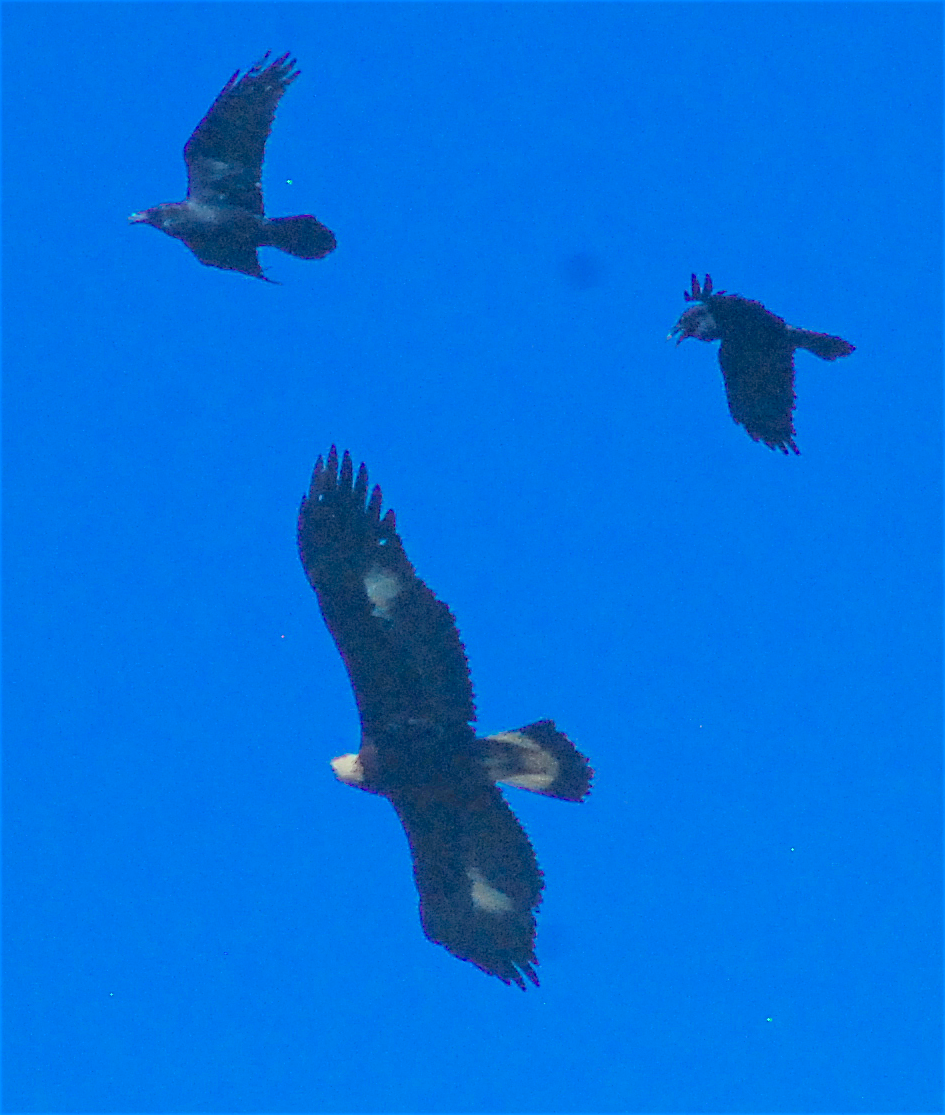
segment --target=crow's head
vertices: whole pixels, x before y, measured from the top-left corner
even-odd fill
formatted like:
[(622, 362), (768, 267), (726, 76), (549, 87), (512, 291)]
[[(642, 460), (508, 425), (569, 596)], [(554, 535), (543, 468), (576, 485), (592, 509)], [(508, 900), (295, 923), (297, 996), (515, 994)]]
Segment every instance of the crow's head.
[(705, 284), (701, 289), (697, 277), (693, 274), (691, 280), (691, 293), (685, 290), (684, 295), (685, 301), (697, 303), (682, 314), (666, 338), (671, 339), (678, 334), (677, 345), (687, 338), (692, 337), (706, 342), (721, 339), (718, 326), (709, 308), (708, 303), (713, 291), (711, 276), (706, 275)]
[(187, 206), (180, 203), (165, 203), (131, 214), (128, 219), (129, 223), (143, 223), (177, 236), (178, 234), (172, 231), (181, 220), (190, 214), (186, 212)]
[(144, 223), (160, 228), (162, 225), (162, 220), (160, 215), (157, 210), (161, 207), (154, 207), (156, 208), (133, 213), (128, 218), (129, 223)]

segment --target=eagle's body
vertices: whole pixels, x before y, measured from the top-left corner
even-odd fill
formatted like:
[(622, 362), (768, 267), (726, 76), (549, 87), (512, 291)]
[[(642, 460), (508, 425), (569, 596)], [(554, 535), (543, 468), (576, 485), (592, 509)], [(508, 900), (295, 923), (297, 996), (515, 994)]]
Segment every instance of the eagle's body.
[(825, 360), (831, 361), (854, 352), (854, 346), (839, 337), (792, 327), (758, 302), (724, 292), (714, 292), (710, 275), (701, 289), (696, 276), (692, 274), (692, 291), (684, 293), (685, 301), (697, 303), (682, 314), (669, 336), (678, 335), (677, 345), (689, 336), (706, 342), (720, 339), (719, 362), (723, 375), (730, 412), (734, 422), (743, 425), (751, 437), (787, 454), (789, 450), (799, 453), (794, 438), (793, 412), (795, 404), (794, 383), (794, 350), (804, 348)]
[(273, 246), (301, 258), (320, 259), (336, 247), (333, 233), (311, 215), (269, 219), (264, 214), (261, 180), (264, 151), (279, 100), (290, 83), (299, 75), (287, 53), (265, 68), (268, 53), (242, 77), (236, 71), (184, 147), (184, 156), (188, 171), (188, 194), (184, 201), (159, 205), (131, 215), (130, 222), (149, 224), (184, 242), (204, 265), (241, 272), (267, 281), (257, 256), (257, 247)]
[(348, 671), (360, 712), (362, 735), (360, 752), (333, 760), (333, 770), (342, 782), (389, 798), (402, 822), (411, 848), (423, 929), (429, 939), (505, 982), (525, 987), (525, 976), (536, 984), (535, 914), (544, 884), (530, 842), (496, 785), (500, 781), (564, 800), (581, 801), (589, 790), (592, 773), (586, 760), (550, 720), (478, 740), (471, 725), (476, 713), (465, 654), (451, 612), (417, 576), (404, 551), (391, 510), (381, 517), (381, 491), (376, 486), (368, 499), (368, 472), (362, 464), (356, 478), (347, 451), (341, 464), (333, 447), (326, 462), (319, 458), (299, 518), (299, 546), (302, 563)]

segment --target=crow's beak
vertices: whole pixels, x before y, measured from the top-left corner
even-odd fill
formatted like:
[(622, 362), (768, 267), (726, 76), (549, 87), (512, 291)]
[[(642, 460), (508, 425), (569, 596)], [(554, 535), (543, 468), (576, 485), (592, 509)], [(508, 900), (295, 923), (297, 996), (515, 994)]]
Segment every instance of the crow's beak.
[(677, 333), (681, 334), (676, 341), (677, 347), (686, 336), (682, 333), (682, 328), (678, 322), (673, 327), (668, 335), (667, 334), (666, 340), (671, 340), (675, 337)]
[(141, 223), (147, 220), (146, 214), (138, 212), (136, 213), (132, 213), (128, 218), (128, 223)]

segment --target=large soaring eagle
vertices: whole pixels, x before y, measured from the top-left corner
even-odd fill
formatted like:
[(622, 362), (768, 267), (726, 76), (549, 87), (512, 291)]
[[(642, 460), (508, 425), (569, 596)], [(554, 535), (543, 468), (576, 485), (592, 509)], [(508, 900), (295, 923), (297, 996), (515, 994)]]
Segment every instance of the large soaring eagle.
[(452, 614), (416, 574), (402, 546), (392, 509), (381, 517), (382, 493), (376, 485), (368, 498), (368, 472), (362, 463), (356, 477), (347, 451), (340, 464), (333, 446), (326, 461), (319, 457), (298, 518), (298, 540), (302, 564), (348, 671), (361, 718), (360, 752), (333, 759), (332, 768), (341, 782), (388, 798), (399, 816), (410, 845), (424, 933), (430, 940), (491, 975), (525, 989), (525, 976), (536, 985), (535, 916), (544, 883), (530, 841), (496, 785), (500, 782), (566, 801), (581, 801), (589, 791), (592, 772), (587, 760), (549, 719), (481, 739), (470, 726), (476, 714), (466, 657)]
[(691, 293), (684, 292), (685, 301), (697, 303), (682, 314), (667, 338), (678, 335), (677, 345), (689, 336), (704, 341), (720, 340), (719, 361), (724, 379), (729, 409), (734, 421), (744, 426), (750, 437), (784, 453), (799, 453), (794, 440), (793, 412), (795, 404), (794, 383), (794, 350), (802, 347), (828, 362), (852, 354), (854, 346), (840, 337), (796, 328), (766, 309), (761, 303), (721, 291), (713, 293), (712, 278), (707, 274), (702, 289), (693, 273)]
[(287, 53), (265, 67), (269, 52), (241, 78), (237, 69), (183, 148), (188, 172), (188, 191), (185, 201), (162, 204), (130, 215), (129, 222), (148, 224), (184, 242), (203, 265), (236, 271), (267, 281), (259, 262), (256, 248), (267, 245), (304, 259), (321, 259), (337, 246), (333, 233), (311, 215), (266, 219), (264, 212), (261, 181), (264, 150), (279, 100), (300, 71), (292, 72), (295, 62)]

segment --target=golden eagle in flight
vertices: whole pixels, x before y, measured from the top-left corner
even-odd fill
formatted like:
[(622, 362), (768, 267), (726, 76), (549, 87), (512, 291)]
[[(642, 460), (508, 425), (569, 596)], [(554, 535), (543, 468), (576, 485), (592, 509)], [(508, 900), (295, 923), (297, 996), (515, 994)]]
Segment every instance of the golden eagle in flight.
[(259, 262), (256, 248), (269, 245), (302, 259), (320, 259), (336, 248), (334, 234), (311, 215), (267, 219), (264, 212), (261, 182), (264, 151), (279, 100), (301, 71), (292, 72), (295, 62), (287, 53), (265, 67), (270, 51), (241, 78), (236, 70), (186, 144), (183, 152), (188, 172), (188, 193), (184, 201), (162, 204), (130, 215), (129, 222), (148, 224), (184, 242), (203, 265), (236, 271), (267, 281)]
[(411, 849), (423, 931), (430, 940), (504, 982), (525, 989), (525, 976), (536, 986), (535, 917), (544, 882), (529, 839), (498, 788), (500, 782), (566, 801), (582, 801), (588, 793), (593, 773), (586, 759), (549, 719), (485, 738), (477, 738), (471, 724), (476, 715), (466, 655), (452, 614), (416, 574), (397, 532), (393, 510), (381, 515), (382, 493), (376, 485), (368, 495), (368, 473), (363, 463), (356, 476), (347, 450), (340, 464), (333, 446), (326, 461), (319, 457), (297, 521), (301, 561), (348, 672), (360, 714), (361, 750), (331, 761), (340, 782), (389, 798), (403, 826)]
[(750, 437), (786, 454), (790, 450), (799, 455), (794, 439), (793, 411), (795, 405), (794, 382), (794, 350), (803, 347), (827, 362), (851, 354), (855, 346), (839, 337), (792, 327), (758, 302), (721, 291), (713, 292), (712, 278), (707, 274), (701, 290), (696, 275), (692, 275), (692, 291), (684, 293), (685, 301), (697, 303), (682, 314), (666, 339), (678, 335), (677, 345), (689, 336), (705, 341), (721, 340), (719, 355), (730, 413), (735, 422), (744, 426)]

